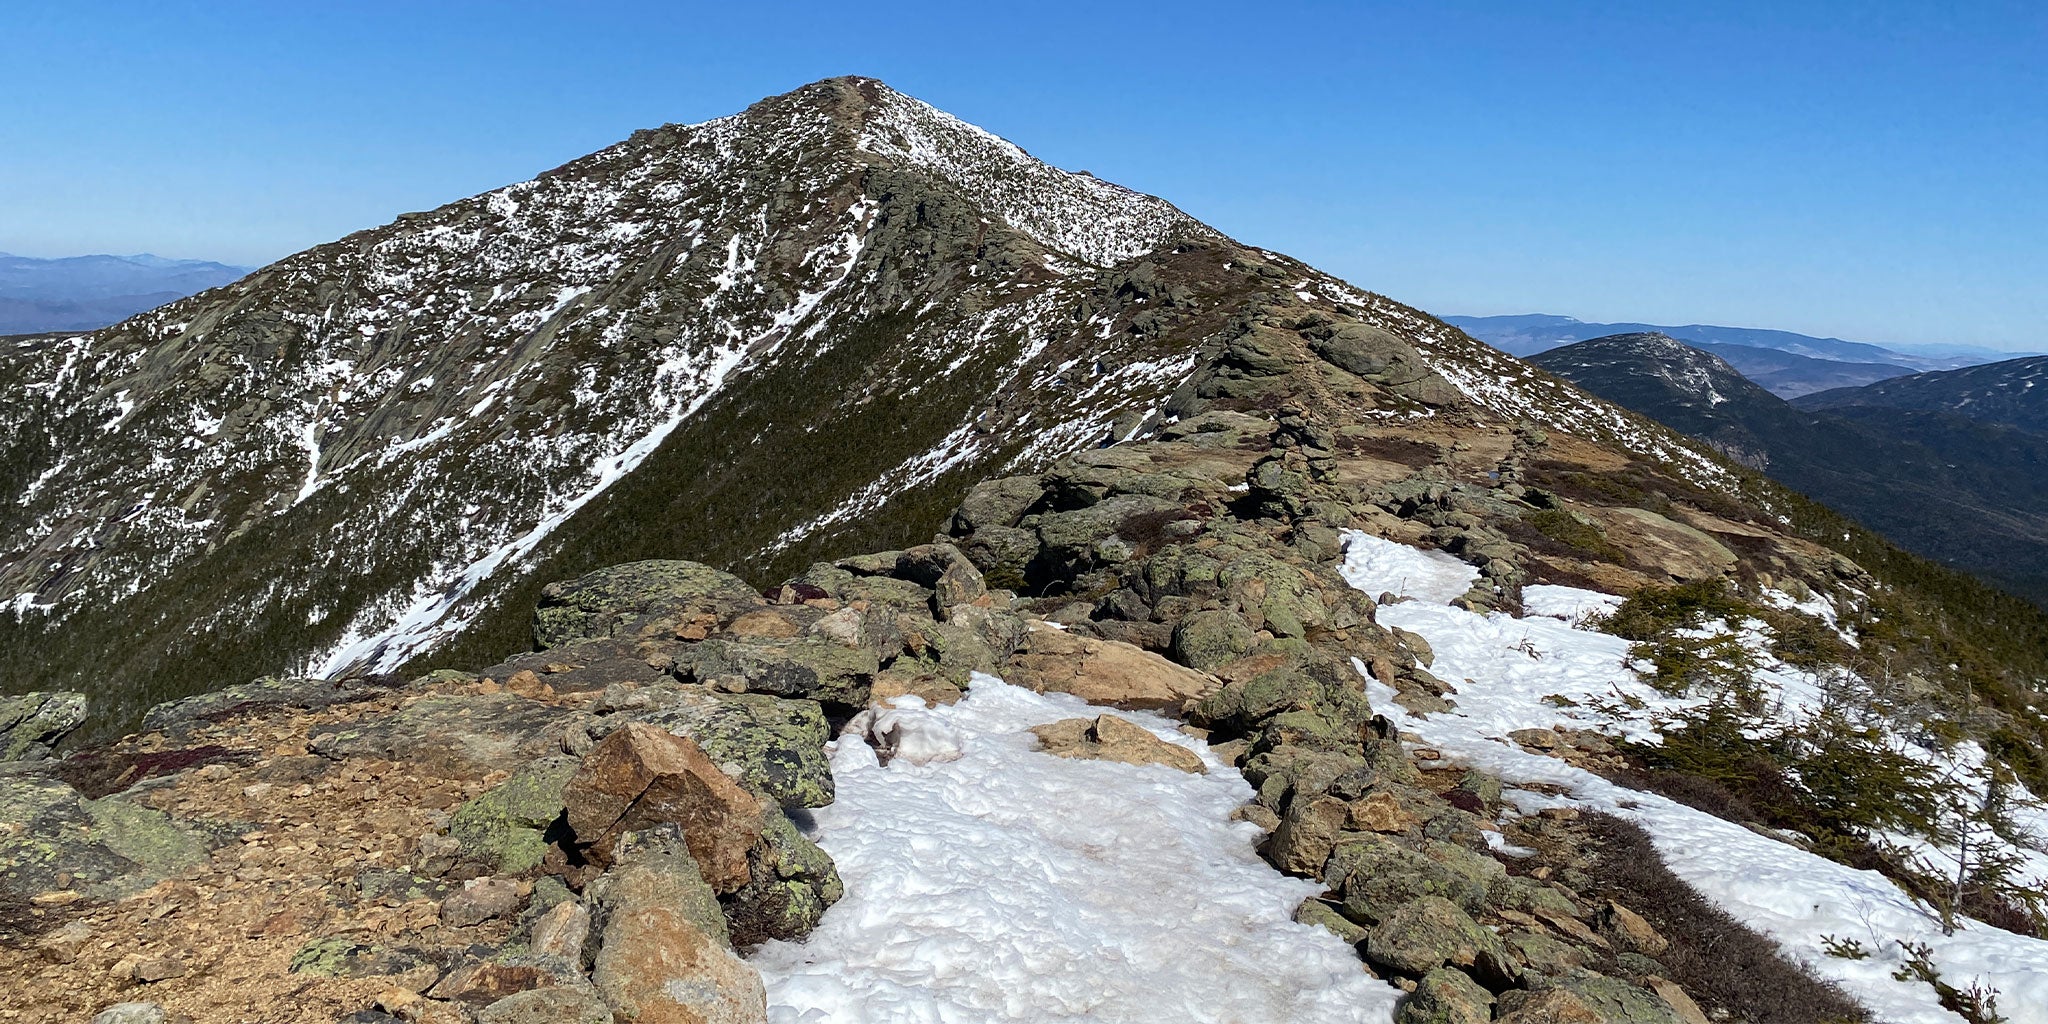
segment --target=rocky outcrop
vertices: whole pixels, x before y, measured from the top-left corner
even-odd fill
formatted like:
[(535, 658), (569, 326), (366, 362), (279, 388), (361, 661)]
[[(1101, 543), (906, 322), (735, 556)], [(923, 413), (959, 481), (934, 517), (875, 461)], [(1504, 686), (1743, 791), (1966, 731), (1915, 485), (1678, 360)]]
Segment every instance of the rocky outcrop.
[(85, 722), (87, 715), (86, 695), (74, 692), (43, 692), (0, 697), (0, 762), (41, 760), (51, 756), (60, 740)]
[(1002, 673), (1006, 681), (1038, 691), (1068, 693), (1092, 703), (1136, 709), (1178, 709), (1220, 685), (1214, 678), (1176, 664), (1160, 656), (1119, 641), (1097, 639), (1036, 623), (1025, 636), (1025, 646), (1009, 658)]
[(760, 977), (734, 954), (726, 924), (711, 884), (699, 874), (700, 858), (683, 832), (671, 825), (622, 837), (616, 866), (591, 887), (597, 942), (591, 977), (598, 992), (616, 1017), (648, 1024), (753, 1024), (766, 1020), (765, 994)]
[(581, 845), (600, 861), (612, 860), (613, 847), (622, 835), (669, 823), (680, 827), (705, 881), (720, 893), (735, 890), (750, 880), (746, 852), (760, 836), (761, 803), (720, 771), (695, 742), (649, 725), (630, 722), (605, 740), (585, 758), (563, 790), (567, 824)]
[[(161, 924), (108, 901), (155, 885), (166, 904), (201, 911), (199, 882), (250, 910), (219, 927), (237, 943), (182, 955), (258, 978), (262, 962), (297, 962), (293, 978), (336, 1016), (362, 1011), (416, 1020), (759, 1020), (761, 985), (735, 951), (808, 933), (844, 891), (834, 864), (797, 824), (836, 795), (824, 748), (838, 723), (888, 757), (928, 763), (959, 754), (931, 724), (930, 706), (971, 697), (977, 672), (1096, 703), (1176, 714), (1254, 789), (1238, 816), (1266, 833), (1259, 852), (1278, 869), (1322, 884), (1325, 893), (1296, 913), (1356, 948), (1362, 965), (1413, 990), (1399, 1020), (1660, 1020), (1690, 996), (1671, 982), (1656, 928), (1620, 901), (1592, 895), (1569, 854), (1504, 860), (1496, 846), (1539, 843), (1555, 821), (1504, 814), (1500, 780), (1415, 752), (1367, 700), (1368, 676), (1420, 712), (1454, 698), (1423, 638), (1376, 625), (1377, 605), (1335, 573), (1346, 528), (1437, 546), (1479, 568), (1465, 607), (1513, 610), (1524, 584), (1568, 561), (1526, 524), (1571, 502), (1523, 483), (1558, 453), (1540, 431), (1474, 423), (1440, 378), (1416, 372), (1417, 350), (1274, 301), (1244, 314), (1147, 443), (1112, 446), (975, 488), (931, 543), (813, 563), (763, 591), (710, 566), (669, 560), (616, 566), (548, 586), (532, 627), (542, 646), (479, 671), (339, 681), (267, 679), (152, 711), (145, 733), (37, 774), (0, 777), (36, 837), (67, 828), (101, 847), (31, 848), (0, 832), (1, 923), (30, 919), (66, 983), (91, 987), (110, 975), (180, 994), (188, 978), (99, 955), (89, 936), (133, 929), (150, 950), (177, 948)], [(1113, 714), (1034, 728), (1046, 754), (1200, 773), (1209, 761)], [(1667, 569), (1629, 528), (1606, 529), (1634, 580)], [(95, 814), (165, 841), (120, 849)], [(1399, 429), (1330, 411), (1364, 407), (1405, 417)], [(1530, 746), (1600, 742), (1547, 731), (1514, 735)]]

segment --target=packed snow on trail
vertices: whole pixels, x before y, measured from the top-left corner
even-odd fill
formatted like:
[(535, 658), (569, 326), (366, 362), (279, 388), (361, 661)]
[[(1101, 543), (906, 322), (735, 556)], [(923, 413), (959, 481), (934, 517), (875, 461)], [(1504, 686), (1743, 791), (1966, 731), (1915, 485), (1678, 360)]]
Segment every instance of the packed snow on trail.
[[(1524, 751), (1504, 737), (1509, 730), (1559, 725), (1636, 732), (1648, 729), (1646, 716), (1616, 722), (1586, 708), (1590, 702), (1627, 694), (1645, 703), (1645, 714), (1693, 701), (1661, 695), (1626, 668), (1627, 641), (1574, 626), (1585, 612), (1615, 607), (1618, 597), (1553, 585), (1525, 587), (1525, 617), (1469, 612), (1443, 603), (1467, 590), (1478, 574), (1459, 560), (1353, 531), (1347, 533), (1343, 575), (1354, 587), (1376, 596), (1388, 592), (1413, 598), (1377, 608), (1378, 623), (1419, 633), (1435, 652), (1431, 672), (1457, 688), (1455, 710), (1421, 717), (1400, 708), (1390, 688), (1367, 679), (1374, 708), (1449, 758), (1497, 773), (1508, 787), (1507, 800), (1524, 814), (1557, 805), (1603, 811), (1635, 821), (1647, 829), (1672, 871), (1739, 920), (1775, 939), (1795, 959), (1839, 984), (1883, 1021), (1906, 1024), (1953, 1024), (1963, 1018), (1941, 1008), (1930, 986), (1893, 978), (1902, 961), (1900, 942), (1926, 944), (1945, 981), (1965, 987), (1976, 981), (1999, 992), (1999, 1009), (2014, 1024), (2048, 1024), (2048, 943), (1967, 920), (1955, 935), (1944, 935), (1937, 917), (1876, 872), (1852, 869), (1653, 794), (1627, 789), (1554, 758)], [(1794, 710), (1811, 698), (1814, 682), (1798, 671), (1776, 664), (1758, 674)], [(1823, 936), (1859, 940), (1875, 954), (1861, 961), (1825, 956)], [(1551, 797), (1512, 787), (1535, 782), (1563, 787), (1566, 795)], [(1544, 700), (1559, 695), (1579, 706)]]
[(1350, 947), (1322, 928), (1294, 923), (1291, 913), (1321, 886), (1282, 876), (1253, 852), (1259, 829), (1229, 816), (1254, 794), (1238, 772), (1157, 714), (1117, 713), (1200, 755), (1208, 773), (1061, 758), (1038, 751), (1030, 726), (1105, 712), (1068, 696), (1042, 695), (978, 674), (967, 697), (951, 707), (893, 709), (879, 726), (897, 754), (885, 767), (859, 737), (841, 737), (831, 750), (837, 802), (815, 812), (815, 838), (836, 862), (847, 892), (802, 943), (767, 943), (750, 959), (767, 981), (771, 1020), (779, 1024), (983, 1024), (1000, 1021), (1115, 1021), (1121, 1024), (1388, 1022), (1400, 993), (1368, 975)]

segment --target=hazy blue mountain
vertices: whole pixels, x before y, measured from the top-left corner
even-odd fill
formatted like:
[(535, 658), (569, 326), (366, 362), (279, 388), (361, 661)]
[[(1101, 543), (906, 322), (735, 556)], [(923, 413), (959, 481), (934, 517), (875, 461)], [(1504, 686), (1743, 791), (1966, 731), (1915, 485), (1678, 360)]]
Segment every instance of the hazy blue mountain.
[(1696, 324), (1679, 326), (1638, 323), (1589, 323), (1565, 316), (1542, 314), (1498, 316), (1443, 316), (1444, 321), (1512, 355), (1526, 356), (1574, 342), (1622, 334), (1661, 333), (1690, 345), (1734, 345), (1771, 350), (1815, 359), (1868, 364), (1890, 364), (1918, 371), (1947, 369), (2010, 358), (2014, 353), (1957, 345), (1895, 346), (1890, 348), (1833, 338), (1823, 338), (1776, 330)]
[(47, 259), (0, 253), (0, 334), (97, 329), (187, 296), (232, 282), (247, 274), (249, 269), (209, 261), (170, 259), (146, 253), (126, 256), (94, 255)]
[(1720, 357), (1748, 379), (1781, 398), (1788, 399), (1828, 389), (1851, 388), (1915, 373), (1911, 368), (1891, 363), (1865, 363), (1820, 359), (1782, 351), (1743, 345), (1700, 344), (1695, 347)]

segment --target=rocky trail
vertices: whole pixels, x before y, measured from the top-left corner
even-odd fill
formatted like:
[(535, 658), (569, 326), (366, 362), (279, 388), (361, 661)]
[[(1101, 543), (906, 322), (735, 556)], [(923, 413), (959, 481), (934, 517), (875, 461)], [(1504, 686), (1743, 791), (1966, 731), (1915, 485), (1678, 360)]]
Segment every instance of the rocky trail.
[[(837, 79), (769, 100), (734, 118), (649, 132), (545, 176), (302, 255), (189, 311), (24, 354), (95, 464), (31, 498), (82, 512), (29, 539), (45, 555), (89, 545), (99, 502), (156, 516), (90, 559), (14, 563), (27, 598), (0, 627), (0, 653), (50, 684), (0, 705), (0, 1022), (470, 1024), (1104, 1021), (1640, 1024), (2042, 1021), (2040, 917), (2015, 901), (2044, 847), (2009, 830), (1989, 843), (2018, 884), (1942, 887), (1915, 866), (1944, 852), (1940, 830), (1892, 812), (1947, 799), (1865, 771), (1978, 770), (1980, 805), (2034, 806), (2048, 735), (2028, 657), (2003, 635), (2034, 621), (1951, 612), (1927, 594), (1982, 597), (1668, 430), (1591, 397), (1413, 310), (1202, 227), (1161, 201), (1061, 170), (867, 79)], [(206, 403), (214, 351), (331, 360), (290, 376), (282, 405), (250, 396), (226, 435)], [(1792, 763), (1835, 737), (1809, 733), (1759, 770), (1751, 735), (1849, 693), (1850, 756)], [(1745, 715), (1694, 775), (1658, 762), (1689, 712), (1726, 705)], [(280, 310), (317, 322), (333, 267), (371, 269), (335, 336), (278, 326)], [(177, 387), (101, 426), (126, 397), (74, 372), (98, 350), (109, 367)], [(475, 329), (480, 352), (515, 351), (466, 391), (434, 384), (467, 365), (451, 331)], [(381, 570), (343, 581), (305, 553), (355, 536)], [(255, 492), (209, 491), (233, 450), (267, 468)], [(297, 662), (332, 677), (239, 680), (214, 666)], [(156, 495), (219, 503), (220, 546)], [(1820, 802), (1800, 764), (1848, 778)], [(217, 563), (234, 568), (234, 601), (206, 595)], [(52, 610), (136, 585), (136, 602)], [(1633, 608), (1629, 636), (1583, 628)], [(602, 350), (639, 376), (605, 384)], [(1781, 898), (1804, 883), (1822, 908)]]
[[(1079, 455), (1040, 477), (1007, 478), (976, 487), (936, 544), (818, 564), (768, 592), (692, 562), (631, 563), (547, 588), (534, 619), (540, 649), (473, 672), (441, 671), (417, 679), (265, 680), (156, 708), (140, 733), (110, 746), (13, 764), (1, 778), (14, 827), (0, 839), (9, 941), (0, 968), (20, 981), (2, 1020), (67, 1021), (131, 1002), (194, 1021), (648, 1021), (1052, 1019), (1698, 1021), (1701, 1010), (1654, 956), (1667, 942), (1624, 905), (1571, 887), (1528, 837), (1578, 827), (1563, 811), (1518, 817), (1496, 777), (1419, 747), (1367, 695), (1426, 709), (1451, 690), (1429, 673), (1423, 636), (1375, 625), (1376, 603), (1339, 573), (1347, 528), (1495, 554), (1444, 598), (1483, 609), (1511, 592), (1495, 584), (1526, 558), (1483, 526), (1427, 525), (1461, 503), (1502, 501), (1501, 460), (1547, 439), (1498, 427), (1418, 468), (1384, 458), (1394, 427), (1311, 447), (1312, 419), (1215, 411), (1167, 427), (1156, 440)], [(1713, 556), (1669, 520), (1640, 544), (1663, 563)], [(1780, 541), (1778, 564), (1839, 567), (1813, 549)], [(1489, 490), (1449, 481), (1460, 470), (1489, 478)], [(1178, 976), (1176, 1003), (1148, 986)]]

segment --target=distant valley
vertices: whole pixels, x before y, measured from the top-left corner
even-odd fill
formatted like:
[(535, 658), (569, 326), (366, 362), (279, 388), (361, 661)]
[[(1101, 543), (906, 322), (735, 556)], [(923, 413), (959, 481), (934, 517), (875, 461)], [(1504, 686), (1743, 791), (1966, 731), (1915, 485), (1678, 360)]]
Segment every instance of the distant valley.
[(2038, 356), (1948, 371), (1906, 375), (1861, 387), (1838, 388), (1787, 402), (1746, 377), (1713, 346), (1691, 347), (1666, 334), (1637, 332), (1592, 339), (1534, 354), (1527, 360), (1584, 388), (1713, 445), (1723, 453), (1853, 517), (1905, 547), (1971, 573), (2039, 604), (2048, 605), (2048, 398), (2031, 385), (2048, 363)]
[(1746, 377), (1780, 397), (1789, 399), (1822, 390), (1857, 386), (1917, 372), (1950, 369), (2012, 358), (2020, 353), (1957, 345), (1899, 346), (1895, 348), (1776, 330), (1695, 324), (1679, 326), (1638, 323), (1593, 323), (1558, 315), (1528, 314), (1500, 316), (1444, 316), (1442, 320), (1501, 350), (1524, 357), (1580, 341), (1626, 334), (1657, 333), (1719, 356)]

